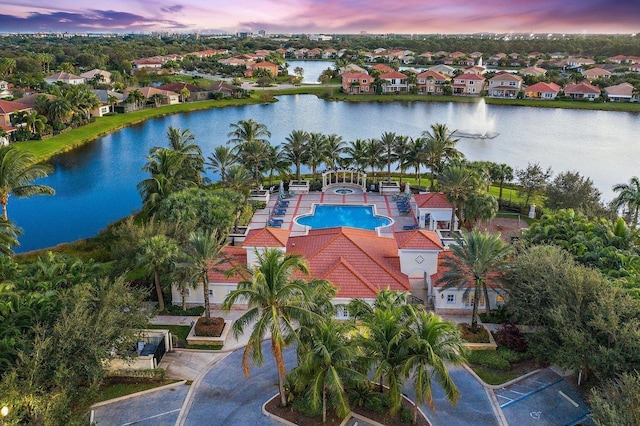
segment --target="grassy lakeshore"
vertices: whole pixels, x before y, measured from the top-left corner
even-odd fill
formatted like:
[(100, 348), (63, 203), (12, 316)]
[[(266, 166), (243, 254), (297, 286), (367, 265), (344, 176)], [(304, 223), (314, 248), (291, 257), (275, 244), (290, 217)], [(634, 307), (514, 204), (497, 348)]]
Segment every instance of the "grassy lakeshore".
[(193, 102), (164, 106), (157, 108), (151, 108), (133, 112), (97, 118), (95, 122), (71, 130), (42, 141), (34, 141), (16, 142), (15, 146), (33, 154), (37, 161), (45, 161), (58, 154), (69, 151), (117, 130), (154, 118), (174, 114), (230, 106), (241, 106), (262, 103), (266, 101), (257, 94), (249, 98), (243, 99), (216, 100)]

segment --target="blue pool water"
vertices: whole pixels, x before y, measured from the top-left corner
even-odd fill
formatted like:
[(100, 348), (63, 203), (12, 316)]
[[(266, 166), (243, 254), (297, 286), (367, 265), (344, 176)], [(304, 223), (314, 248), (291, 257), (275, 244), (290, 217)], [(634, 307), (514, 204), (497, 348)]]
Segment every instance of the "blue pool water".
[(316, 205), (314, 213), (310, 215), (298, 217), (296, 220), (299, 224), (311, 227), (311, 229), (317, 229), (335, 227), (350, 227), (370, 230), (391, 224), (391, 220), (386, 217), (374, 215), (373, 206), (335, 205)]

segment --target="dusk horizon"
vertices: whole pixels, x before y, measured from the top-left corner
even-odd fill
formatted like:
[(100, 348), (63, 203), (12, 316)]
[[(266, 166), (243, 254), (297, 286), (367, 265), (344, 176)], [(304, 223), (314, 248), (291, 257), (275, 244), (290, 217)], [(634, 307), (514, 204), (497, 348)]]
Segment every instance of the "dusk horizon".
[(364, 3), (358, 0), (339, 1), (295, 0), (284, 3), (278, 0), (262, 0), (253, 3), (250, 8), (231, 8), (217, 0), (204, 5), (195, 0), (187, 0), (146, 2), (139, 0), (112, 0), (105, 9), (103, 3), (93, 0), (87, 0), (79, 7), (67, 1), (53, 0), (45, 2), (40, 0), (24, 1), (9, 0), (3, 2), (3, 11), (0, 15), (0, 32), (9, 33), (58, 32), (78, 32), (129, 33), (133, 32), (220, 33), (253, 32), (264, 31), (271, 34), (306, 33), (348, 34), (370, 33), (425, 34), (531, 33), (536, 34), (635, 34), (640, 26), (640, 10), (634, 0), (617, 0), (613, 2), (598, 0), (586, 0), (578, 4), (552, 0), (535, 3), (525, 1), (490, 0), (481, 5), (458, 0), (449, 1), (435, 0), (422, 1), (406, 0), (391, 3), (378, 1)]

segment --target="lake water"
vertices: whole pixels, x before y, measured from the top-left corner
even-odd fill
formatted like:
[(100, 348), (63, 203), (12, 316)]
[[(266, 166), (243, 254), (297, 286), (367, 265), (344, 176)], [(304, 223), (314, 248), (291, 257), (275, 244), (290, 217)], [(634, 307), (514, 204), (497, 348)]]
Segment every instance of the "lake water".
[[(40, 182), (56, 188), (55, 197), (37, 196), (27, 199), (9, 198), (8, 214), (24, 231), (18, 252), (33, 250), (92, 236), (108, 224), (139, 209), (142, 203), (135, 185), (148, 176), (141, 169), (152, 146), (166, 146), (166, 131), (168, 126), (190, 129), (207, 157), (215, 146), (226, 143), (230, 124), (251, 118), (266, 125), (272, 133), (271, 144), (281, 144), (292, 130), (302, 129), (310, 132), (335, 133), (350, 141), (360, 138), (378, 137), (385, 131), (416, 137), (435, 123), (446, 123), (450, 129), (465, 129), (476, 112), (476, 105), (452, 103), (364, 103), (326, 102), (311, 95), (282, 96), (277, 103), (207, 110), (159, 118), (111, 134), (72, 152), (58, 156), (53, 161), (55, 172)], [(568, 170), (576, 170), (592, 179), (608, 201), (613, 197), (612, 185), (628, 181), (631, 176), (640, 174), (640, 142), (640, 114), (497, 106), (488, 105), (485, 112), (495, 121), (496, 138), (488, 140), (462, 139), (457, 147), (471, 160), (484, 160), (507, 163), (515, 168), (526, 167), (528, 162), (538, 162), (545, 167), (551, 166), (555, 173)]]
[(304, 70), (303, 79), (302, 83), (309, 84), (320, 84), (318, 80), (323, 71), (329, 68), (334, 68), (334, 63), (330, 61), (287, 61), (289, 65), (288, 70), (289, 74), (295, 75), (294, 71), (296, 67), (300, 67)]

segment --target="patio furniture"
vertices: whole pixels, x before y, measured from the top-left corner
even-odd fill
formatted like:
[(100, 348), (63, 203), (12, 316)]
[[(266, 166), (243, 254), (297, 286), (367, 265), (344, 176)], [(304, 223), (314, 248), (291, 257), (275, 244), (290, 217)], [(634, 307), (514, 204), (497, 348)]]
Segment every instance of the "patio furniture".
[(404, 225), (403, 228), (405, 230), (413, 230), (418, 229), (418, 225), (416, 224), (412, 225)]
[(282, 219), (278, 219), (271, 217), (269, 220), (269, 222), (278, 223), (282, 224), (283, 222), (284, 224), (284, 220)]
[(282, 227), (282, 223), (278, 222), (273, 222), (271, 219), (268, 223), (268, 226), (271, 227), (275, 227), (279, 228)]

